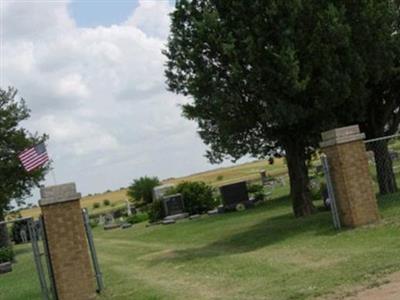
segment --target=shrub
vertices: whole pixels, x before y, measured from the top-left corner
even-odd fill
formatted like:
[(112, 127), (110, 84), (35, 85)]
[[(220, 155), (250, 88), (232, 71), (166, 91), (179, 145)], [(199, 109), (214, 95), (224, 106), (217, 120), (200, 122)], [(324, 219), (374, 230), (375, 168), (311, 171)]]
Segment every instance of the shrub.
[(171, 192), (175, 193), (179, 193), (182, 195), (185, 207), (185, 211), (191, 214), (200, 214), (214, 208), (218, 204), (213, 194), (213, 188), (205, 183), (203, 182), (182, 182), (173, 188)]
[(4, 247), (0, 248), (0, 263), (10, 262), (13, 261), (14, 257), (14, 253), (12, 247), (10, 246), (8, 247)]
[(135, 204), (137, 207), (146, 206), (153, 202), (153, 188), (161, 184), (160, 183), (157, 177), (145, 177), (140, 177), (139, 179), (135, 179), (133, 182), (128, 188), (127, 194)]
[(103, 201), (103, 205), (105, 206), (109, 206), (111, 204), (110, 200), (106, 199), (104, 200)]
[(250, 186), (249, 184), (247, 189), (249, 194), (250, 194), (254, 197), (255, 201), (261, 201), (265, 200), (266, 194), (265, 196), (264, 188), (262, 185), (258, 184), (251, 184)]
[(223, 179), (223, 175), (218, 175), (216, 179), (218, 181), (224, 180)]
[(310, 187), (309, 185), (311, 197), (314, 200), (321, 200), (322, 198), (322, 193), (321, 186), (322, 188), (321, 182), (320, 184), (317, 180), (313, 180), (315, 181), (310, 182)]
[(115, 209), (112, 213), (114, 218), (116, 218), (116, 219), (127, 215), (126, 208), (127, 207), (122, 207)]
[(98, 219), (94, 218), (90, 218), (89, 223), (90, 227), (93, 228), (97, 227), (99, 223)]
[(256, 193), (263, 192), (263, 188), (264, 189), (262, 185), (260, 184), (249, 184), (247, 188), (248, 192), (248, 193), (252, 194)]
[(132, 215), (128, 217), (127, 216), (126, 222), (133, 224), (140, 223), (149, 220), (149, 214), (145, 213), (139, 213)]
[(93, 209), (96, 209), (100, 207), (100, 203), (97, 202), (93, 204)]
[(150, 222), (155, 222), (164, 218), (165, 216), (162, 201), (155, 201), (149, 205), (149, 211), (148, 213)]

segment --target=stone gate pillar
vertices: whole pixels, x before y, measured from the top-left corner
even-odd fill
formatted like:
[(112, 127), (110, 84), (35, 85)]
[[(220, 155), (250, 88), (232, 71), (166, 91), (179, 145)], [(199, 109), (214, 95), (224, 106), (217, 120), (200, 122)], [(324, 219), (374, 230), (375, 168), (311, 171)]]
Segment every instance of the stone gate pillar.
[(86, 300), (95, 298), (95, 288), (94, 277), (91, 265), (80, 202), (81, 194), (76, 192), (76, 188), (74, 183), (64, 184), (41, 188), (41, 200), (39, 201), (44, 221), (48, 244), (49, 254), (54, 275), (55, 284), (59, 300)]
[(360, 132), (358, 125), (330, 130), (326, 132), (322, 133), (322, 141), (320, 145), (328, 160), (340, 219), (343, 226), (353, 227), (373, 223), (378, 221), (379, 217), (376, 197), (373, 188), (371, 176), (369, 172), (367, 154), (364, 142), (365, 135)]

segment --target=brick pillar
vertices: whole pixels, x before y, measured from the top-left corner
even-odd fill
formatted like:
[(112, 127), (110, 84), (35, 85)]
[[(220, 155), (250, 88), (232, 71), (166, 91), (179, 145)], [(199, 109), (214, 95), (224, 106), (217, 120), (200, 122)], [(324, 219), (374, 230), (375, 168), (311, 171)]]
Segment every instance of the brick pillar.
[(334, 188), (335, 196), (341, 222), (344, 226), (353, 227), (373, 223), (379, 221), (379, 217), (375, 193), (373, 189), (372, 180), (369, 171), (367, 154), (364, 142), (365, 135), (360, 133), (358, 125), (331, 130), (323, 133), (322, 134), (322, 141), (320, 145), (323, 151), (327, 156)]
[(54, 279), (59, 300), (83, 300), (94, 299), (96, 295), (95, 292), (94, 275), (92, 270), (80, 204), (81, 194), (76, 192), (76, 188), (74, 183), (65, 184), (41, 188), (41, 199), (39, 202), (44, 220), (51, 262), (54, 274)]

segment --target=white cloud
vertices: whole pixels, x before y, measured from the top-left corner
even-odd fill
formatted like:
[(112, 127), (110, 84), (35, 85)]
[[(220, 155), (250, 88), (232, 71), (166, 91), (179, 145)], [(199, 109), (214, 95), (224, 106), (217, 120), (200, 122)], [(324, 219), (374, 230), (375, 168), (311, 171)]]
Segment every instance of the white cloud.
[(83, 193), (118, 187), (128, 184), (132, 178), (146, 174), (167, 177), (185, 174), (209, 168), (203, 156), (205, 148), (196, 134), (196, 125), (182, 118), (178, 105), (188, 100), (166, 91), (163, 73), (165, 59), (161, 53), (168, 31), (169, 24), (168, 13), (172, 10), (167, 1), (142, 1), (127, 22), (109, 27), (79, 28), (68, 14), (68, 2), (6, 2), (1, 21), (4, 31), (3, 63), (0, 68), (4, 76), (1, 86), (11, 85), (17, 87), (32, 111), (32, 118), (24, 124), (33, 131), (50, 133), (49, 152), (52, 157), (59, 182), (77, 181), (78, 186)]
[(168, 0), (149, 1), (147, 0), (139, 0), (139, 7), (135, 10), (133, 14), (125, 24), (134, 26), (142, 30), (152, 36), (154, 36), (165, 40), (168, 34), (170, 22), (169, 18), (169, 14), (172, 10), (172, 8), (169, 4)]

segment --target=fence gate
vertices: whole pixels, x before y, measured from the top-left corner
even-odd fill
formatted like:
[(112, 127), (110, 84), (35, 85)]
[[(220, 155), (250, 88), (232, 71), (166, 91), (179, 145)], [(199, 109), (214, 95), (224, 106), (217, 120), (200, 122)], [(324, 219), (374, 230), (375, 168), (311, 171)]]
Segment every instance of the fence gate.
[(333, 224), (336, 229), (341, 229), (341, 225), (339, 215), (334, 191), (333, 184), (330, 172), (328, 160), (326, 156), (327, 155), (322, 155), (321, 158), (321, 162), (325, 178), (329, 201), (329, 205), (331, 212), (332, 216)]
[[(0, 225), (4, 225), (21, 222), (25, 222), (27, 226), (30, 241), (32, 248), (34, 261), (40, 286), (42, 298), (45, 300), (57, 300), (56, 292), (54, 287), (53, 274), (51, 267), (50, 258), (49, 258), (46, 238), (44, 225), (42, 219), (35, 221), (31, 216), (26, 218), (21, 218), (9, 221), (0, 222)], [(42, 240), (42, 247), (40, 247), (40, 240)]]
[(92, 260), (92, 264), (94, 269), (96, 280), (97, 288), (97, 292), (99, 293), (104, 289), (104, 285), (102, 275), (98, 261), (92, 233), (90, 225), (89, 217), (88, 213), (86, 209), (82, 209), (82, 211), (84, 223), (86, 235), (89, 247), (90, 255)]

